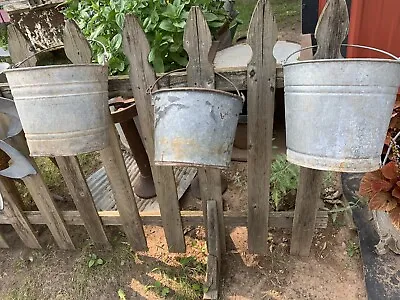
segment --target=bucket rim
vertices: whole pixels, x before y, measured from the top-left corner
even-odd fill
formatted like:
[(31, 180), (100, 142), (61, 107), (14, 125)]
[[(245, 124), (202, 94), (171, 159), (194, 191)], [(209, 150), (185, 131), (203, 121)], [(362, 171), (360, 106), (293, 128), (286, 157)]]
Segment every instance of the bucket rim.
[(375, 63), (380, 62), (391, 63), (400, 64), (400, 60), (389, 59), (371, 58), (342, 58), (338, 59), (323, 59), (309, 60), (305, 60), (287, 63), (282, 65), (284, 67), (283, 68), (296, 65), (314, 63), (322, 63), (343, 62), (373, 62)]
[(184, 162), (170, 161), (166, 161), (155, 159), (154, 162), (156, 166), (166, 166), (185, 167), (195, 167), (197, 168), (202, 167), (200, 168), (208, 167), (224, 170), (229, 168), (229, 162), (228, 164), (212, 165), (208, 164), (204, 164), (188, 162)]
[(57, 69), (66, 68), (64, 69), (71, 68), (87, 67), (100, 68), (104, 68), (108, 69), (108, 65), (104, 65), (92, 63), (90, 64), (74, 64), (56, 65), (38, 66), (30, 67), (16, 68), (8, 69), (3, 71), (4, 73), (21, 72), (37, 70)]
[(215, 89), (206, 88), (190, 87), (178, 87), (174, 88), (163, 88), (159, 89), (151, 94), (152, 96), (159, 93), (174, 91), (185, 91), (202, 92), (200, 93), (207, 92), (211, 92), (219, 94), (222, 94), (234, 98), (242, 103), (243, 103), (243, 98), (238, 95), (225, 91), (223, 91)]

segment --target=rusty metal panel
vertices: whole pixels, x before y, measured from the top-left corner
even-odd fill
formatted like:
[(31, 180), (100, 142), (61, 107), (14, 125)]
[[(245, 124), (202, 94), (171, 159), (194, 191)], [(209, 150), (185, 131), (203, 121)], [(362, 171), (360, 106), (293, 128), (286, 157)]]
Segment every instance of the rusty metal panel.
[[(350, 21), (349, 42), (351, 44), (360, 44), (374, 47), (388, 51), (399, 57), (400, 55), (400, 17), (399, 0), (387, 0), (383, 1), (369, 0), (353, 0), (352, 4)], [(348, 57), (364, 57), (387, 58), (383, 55), (376, 53), (372, 53), (362, 49), (348, 49)]]
[[(110, 184), (105, 171), (104, 167), (103, 167), (91, 175), (87, 180), (88, 186), (91, 191), (97, 209), (102, 211), (113, 210), (117, 210), (116, 205)], [(195, 168), (186, 167), (180, 168), (176, 167), (174, 170), (175, 179), (178, 197), (180, 199), (186, 191), (197, 173), (197, 169)], [(133, 189), (135, 180), (138, 178), (139, 172), (135, 159), (124, 150), (123, 154), (126, 166)], [(147, 211), (159, 211), (159, 205), (158, 207), (157, 196), (149, 199), (144, 199), (136, 196), (137, 205), (140, 212)]]
[(10, 22), (10, 20), (9, 16), (6, 11), (2, 10), (0, 10), (0, 24), (5, 24)]

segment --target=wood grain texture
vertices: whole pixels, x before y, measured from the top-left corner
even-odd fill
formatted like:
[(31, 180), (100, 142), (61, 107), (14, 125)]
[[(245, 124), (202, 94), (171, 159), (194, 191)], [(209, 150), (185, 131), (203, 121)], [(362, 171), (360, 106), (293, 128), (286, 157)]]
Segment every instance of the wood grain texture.
[[(118, 76), (113, 76), (109, 78), (109, 94), (110, 98), (118, 96), (129, 98), (133, 97), (132, 87), (128, 75), (122, 75)], [(216, 68), (215, 71), (225, 76), (237, 86), (239, 90), (247, 90), (247, 68), (240, 67), (242, 68)], [(187, 87), (187, 72), (177, 72), (166, 76), (159, 81), (158, 88), (177, 87)], [(215, 79), (215, 88), (219, 90), (228, 91), (232, 91), (232, 85), (224, 79), (218, 76)], [(282, 66), (278, 65), (276, 71), (276, 88), (283, 88), (283, 71)], [(6, 89), (6, 85), (2, 86), (0, 83), (0, 88)], [(157, 74), (157, 78), (162, 75), (161, 74)]]
[[(8, 34), (8, 46), (11, 58), (13, 63), (15, 64), (25, 59), (35, 53), (31, 50), (31, 46), (21, 32), (17, 29), (15, 25), (11, 24), (7, 26)], [(31, 67), (36, 66), (37, 60), (35, 56), (34, 56), (22, 64), (21, 63), (21, 67)]]
[(219, 291), (219, 286), (221, 263), (221, 248), (220, 233), (218, 232), (219, 224), (218, 226), (219, 221), (217, 204), (215, 200), (207, 200), (207, 226), (208, 230), (207, 237), (208, 251), (206, 280), (205, 287), (207, 288), (207, 292), (204, 293), (203, 299), (218, 299)]
[[(137, 206), (136, 201), (124, 160), (120, 147), (119, 138), (113, 125), (111, 125), (109, 131), (110, 145), (104, 149), (100, 151), (100, 156), (110, 182), (118, 210), (121, 216), (122, 224), (125, 233), (132, 248), (137, 251), (148, 251), (147, 244), (142, 223)], [(110, 124), (112, 124), (110, 115)]]
[(4, 177), (0, 177), (0, 191), (4, 201), (4, 212), (5, 216), (15, 221), (11, 224), (14, 229), (26, 247), (33, 249), (40, 249), (41, 247), (40, 243), (39, 243), (33, 228), (23, 212), (20, 195), (14, 183), (11, 179)]
[(81, 32), (77, 25), (74, 21), (70, 20), (66, 20), (64, 30), (63, 36), (64, 48), (65, 53), (71, 62), (75, 64), (89, 64), (92, 60), (92, 56), (91, 49), (88, 42)]
[(181, 219), (174, 175), (172, 167), (160, 167), (154, 165), (154, 115), (153, 108), (151, 104), (151, 96), (145, 92), (156, 80), (156, 76), (153, 69), (148, 62), (148, 56), (150, 52), (150, 47), (145, 35), (139, 23), (134, 15), (126, 15), (123, 33), (123, 43), (124, 51), (130, 62), (130, 81), (138, 112), (138, 115), (143, 135), (142, 137), (152, 168), (153, 177), (162, 218), (164, 230), (168, 246), (170, 252), (179, 252), (184, 253), (186, 249)]
[[(100, 245), (107, 248), (110, 247), (108, 240), (94, 204), (94, 202), (78, 160), (76, 156), (71, 156), (67, 157), (56, 157), (55, 160), (66, 183), (69, 191), (72, 197), (76, 207), (81, 214), (85, 227), (88, 232), (90, 237), (95, 244)], [(74, 21), (66, 19), (63, 36), (65, 53), (71, 62), (75, 64), (87, 64), (91, 63), (91, 50), (89, 44)]]
[[(144, 251), (148, 249), (144, 231), (137, 206), (136, 201), (125, 165), (120, 147), (119, 139), (117, 135), (110, 114), (109, 127), (110, 144), (104, 149), (100, 151), (100, 155), (110, 182), (117, 206), (120, 211), (124, 231), (132, 248), (137, 251)], [(88, 187), (78, 163), (77, 159), (73, 157), (67, 158), (56, 158), (62, 169), (66, 181), (74, 200), (78, 203), (77, 207), (79, 211), (87, 211), (84, 221), (90, 236), (102, 244), (108, 246), (108, 241), (103, 228)], [(66, 53), (69, 59), (75, 64), (86, 64), (91, 62), (91, 50), (87, 41), (77, 26), (74, 21), (67, 21), (64, 31), (64, 41), (68, 41), (66, 48)], [(74, 172), (76, 177), (83, 179), (78, 181), (73, 180)]]
[[(276, 228), (291, 229), (293, 224), (294, 211), (285, 211), (283, 212), (270, 212), (269, 217), (269, 227)], [(247, 215), (237, 212), (224, 211), (224, 223), (229, 227), (247, 227)], [(181, 211), (183, 226), (203, 226), (203, 212), (199, 211)], [(105, 226), (121, 226), (122, 224), (120, 213), (117, 211), (100, 211), (99, 215), (102, 221)], [(162, 226), (162, 219), (160, 213), (148, 212), (142, 212), (140, 215), (144, 225), (157, 226)], [(68, 225), (80, 226), (84, 225), (82, 218), (78, 211), (63, 211), (62, 214), (63, 218)], [(46, 224), (45, 217), (38, 211), (25, 211), (24, 214), (31, 224)], [(322, 229), (327, 227), (328, 219), (328, 213), (324, 211), (318, 211), (316, 221), (316, 228)], [(16, 221), (14, 218), (7, 218), (4, 214), (0, 214), (0, 224), (10, 224)]]
[(257, 5), (253, 14), (248, 32), (247, 43), (251, 46), (253, 53), (252, 59), (248, 66), (247, 89), (248, 87), (248, 145), (249, 143), (248, 162), (248, 244), (250, 253), (265, 254), (267, 250), (269, 204), (270, 178), (272, 155), (273, 124), (276, 78), (276, 61), (273, 55), (273, 48), (277, 39), (277, 29), (270, 5), (269, 0), (260, 0)]
[[(309, 169), (301, 167), (300, 174), (299, 185), (297, 191), (295, 211), (292, 233), (291, 246), (290, 252), (292, 255), (309, 256), (312, 244), (313, 234), (314, 236), (316, 218), (318, 211), (318, 204), (320, 198), (323, 176), (323, 171)], [(315, 34), (318, 44), (318, 48), (314, 59), (333, 59), (342, 57), (340, 51), (341, 44), (347, 35), (349, 23), (349, 17), (345, 0), (329, 0), (326, 5), (319, 19)]]
[(346, 1), (344, 0), (329, 0), (326, 4), (317, 23), (315, 34), (318, 46), (314, 59), (334, 59), (342, 57), (340, 50), (342, 42), (344, 41), (348, 33), (349, 25), (349, 16)]
[(67, 230), (65, 222), (61, 215), (59, 210), (54, 201), (47, 187), (40, 174), (30, 175), (23, 178), (23, 180), (35, 203), (38, 208), (44, 217), (47, 225), (53, 236), (58, 246), (62, 249), (67, 250), (71, 250), (75, 248)]
[(94, 202), (78, 160), (76, 157), (56, 157), (57, 164), (64, 179), (75, 204), (82, 217), (83, 222), (88, 233), (93, 242), (99, 246), (108, 248), (111, 247), (108, 240), (95, 206)]
[[(197, 87), (214, 89), (215, 85), (215, 76), (213, 66), (209, 60), (209, 56), (212, 45), (212, 40), (211, 33), (201, 10), (199, 7), (192, 7), (189, 14), (184, 34), (184, 48), (188, 54), (189, 58), (189, 62), (187, 68), (187, 85)], [(215, 201), (217, 206), (218, 211), (217, 215), (219, 219), (218, 226), (218, 231), (213, 230), (213, 232), (218, 232), (219, 238), (221, 242), (220, 248), (223, 253), (226, 252), (225, 233), (225, 226), (223, 220), (223, 204), (221, 182), (221, 175), (220, 170), (212, 168), (200, 168), (198, 173), (200, 186), (200, 193), (203, 201)]]
[(309, 256), (316, 225), (316, 218), (318, 210), (322, 183), (323, 179), (323, 172), (306, 168), (300, 168), (300, 177), (297, 191), (295, 209), (292, 232), (291, 245), (290, 251), (291, 255), (305, 256)]
[[(50, 193), (40, 173), (28, 176), (23, 178), (23, 180), (36, 205), (42, 214), (46, 221), (46, 223), (56, 242), (59, 247), (66, 250), (75, 249), (75, 248), (67, 230), (66, 225)], [(23, 47), (24, 53), (18, 51), (10, 52), (11, 58), (13, 62), (18, 62), (26, 58), (32, 52), (29, 50), (30, 46), (26, 40), (18, 30), (13, 25), (9, 25), (8, 29), (12, 36), (9, 36), (9, 45), (15, 42), (15, 47)], [(11, 139), (12, 145), (27, 157), (35, 168), (37, 170), (39, 170), (33, 158), (29, 157), (29, 150), (23, 135), (17, 135)], [(31, 67), (36, 65), (37, 59), (30, 59), (20, 66)]]

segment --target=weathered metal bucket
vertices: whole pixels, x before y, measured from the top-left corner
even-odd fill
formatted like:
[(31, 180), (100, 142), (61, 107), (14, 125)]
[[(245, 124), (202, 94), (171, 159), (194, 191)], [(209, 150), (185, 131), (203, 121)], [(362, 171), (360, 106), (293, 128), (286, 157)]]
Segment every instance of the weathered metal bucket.
[(100, 150), (108, 146), (108, 70), (107, 66), (92, 64), (85, 65), (59, 65), (12, 69), (5, 71), (14, 99), (26, 137), (31, 156), (68, 156)]
[(343, 59), (302, 61), (284, 64), (286, 127), (287, 149), (287, 160), (295, 164), (314, 169), (342, 172), (365, 172), (379, 169), (382, 151), (396, 96), (400, 83), (400, 63), (395, 56), (381, 50), (362, 46), (357, 46), (386, 54), (397, 60), (381, 59)]
[(207, 166), (219, 168), (227, 168), (230, 162), (234, 138), (239, 116), (243, 105), (242, 97), (227, 92), (200, 88), (174, 88), (159, 90), (151, 94), (154, 106), (155, 120), (155, 165)]

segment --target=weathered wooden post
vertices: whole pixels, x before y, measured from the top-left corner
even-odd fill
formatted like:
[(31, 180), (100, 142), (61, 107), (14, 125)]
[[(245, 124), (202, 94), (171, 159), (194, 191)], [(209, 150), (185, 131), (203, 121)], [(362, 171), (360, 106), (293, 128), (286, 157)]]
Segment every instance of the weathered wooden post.
[[(295, 211), (292, 234), (291, 247), (290, 253), (293, 255), (308, 256), (310, 253), (315, 227), (323, 177), (323, 171), (315, 170), (302, 167), (300, 173), (300, 179), (297, 193)], [(318, 43), (318, 48), (314, 59), (333, 59), (341, 57), (340, 50), (341, 44), (347, 36), (349, 21), (347, 6), (345, 0), (329, 0), (326, 5), (321, 15), (317, 26), (315, 35)]]
[(24, 244), (29, 248), (36, 249), (40, 249), (41, 247), (33, 228), (24, 214), (23, 211), (21, 198), (13, 180), (5, 177), (0, 177), (0, 189), (4, 202), (4, 211), (5, 215), (13, 221), (11, 225), (14, 229)]
[[(141, 220), (135, 198), (127, 172), (121, 151), (118, 137), (110, 115), (109, 120), (110, 145), (100, 151), (100, 155), (105, 168), (115, 196), (115, 200), (122, 219), (123, 227), (129, 242), (134, 250), (141, 251), (147, 250), (147, 245)], [(105, 233), (98, 215), (91, 195), (76, 158), (56, 157), (58, 163), (72, 195), (74, 196), (77, 207), (83, 218), (85, 214), (84, 204), (91, 214), (84, 219), (85, 225), (90, 224), (98, 226), (94, 231), (106, 239)], [(64, 31), (64, 45), (67, 56), (72, 62), (77, 64), (81, 63), (88, 64), (92, 62), (90, 46), (77, 26), (73, 21), (67, 20)], [(82, 179), (79, 183), (69, 175), (74, 175)], [(91, 232), (89, 227), (87, 226), (88, 233)], [(77, 200), (83, 200), (79, 203)]]
[(151, 96), (145, 92), (156, 80), (156, 76), (154, 71), (148, 61), (148, 56), (150, 52), (150, 47), (147, 39), (138, 21), (134, 15), (126, 15), (123, 36), (124, 51), (130, 62), (130, 79), (143, 135), (143, 141), (146, 148), (152, 169), (153, 177), (163, 225), (168, 247), (170, 252), (185, 252), (186, 249), (178, 200), (173, 168), (165, 166), (154, 166), (154, 113), (151, 104)]
[[(40, 174), (35, 174), (22, 178), (38, 208), (46, 219), (46, 223), (58, 245), (62, 249), (73, 249), (75, 248), (67, 230), (65, 223), (44, 181)], [(8, 35), (11, 59), (15, 63), (19, 62), (31, 55), (30, 46), (24, 37), (14, 25), (8, 25)], [(26, 147), (26, 143), (20, 139), (22, 137), (15, 137), (18, 138), (16, 142), (19, 146), (18, 150), (28, 154), (27, 149), (20, 149)], [(27, 67), (32, 67), (36, 65), (36, 58), (32, 57), (20, 66)], [(32, 158), (31, 162), (37, 170), (37, 166)]]
[(248, 66), (247, 74), (248, 94), (247, 100), (248, 106), (248, 143), (249, 147), (248, 154), (248, 245), (250, 253), (265, 254), (267, 250), (269, 211), (270, 185), (270, 178), (272, 155), (273, 124), (276, 77), (276, 61), (273, 55), (273, 48), (277, 39), (277, 29), (269, 1), (267, 0), (259, 0), (252, 17), (248, 33), (247, 43), (251, 46), (253, 53), (252, 59)]
[[(200, 185), (200, 192), (202, 199), (206, 204), (206, 208), (205, 212), (206, 216), (207, 240), (208, 249), (207, 272), (206, 286), (208, 290), (205, 294), (203, 299), (217, 299), (218, 297), (221, 262), (221, 254), (226, 253), (225, 232), (225, 227), (223, 217), (223, 205), (221, 185), (221, 175), (219, 170), (214, 168), (199, 168), (198, 173)], [(204, 17), (199, 7), (192, 7), (189, 14), (184, 34), (184, 47), (189, 57), (189, 62), (187, 68), (187, 80), (188, 86), (213, 89), (215, 88), (215, 78), (213, 66), (209, 59), (209, 55), (212, 44), (212, 39), (210, 30)]]

